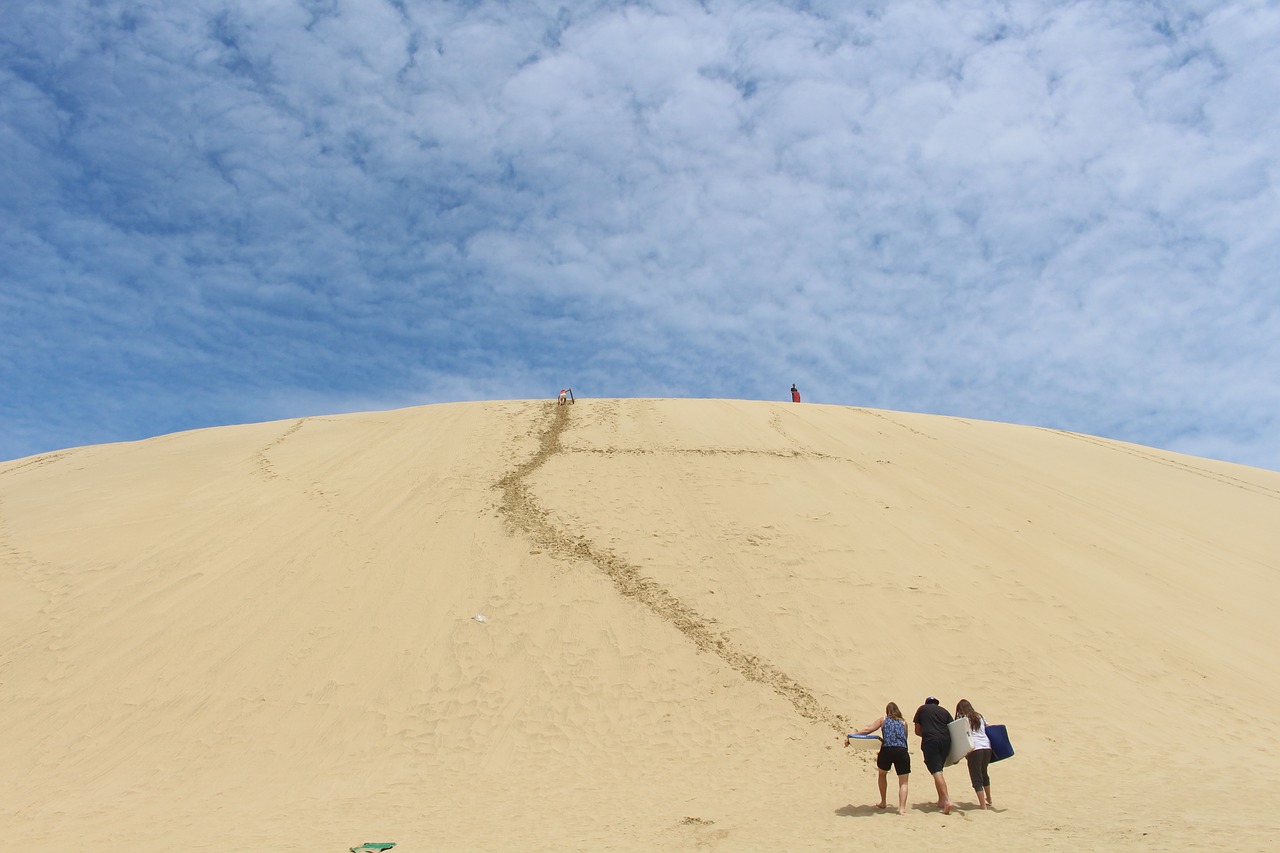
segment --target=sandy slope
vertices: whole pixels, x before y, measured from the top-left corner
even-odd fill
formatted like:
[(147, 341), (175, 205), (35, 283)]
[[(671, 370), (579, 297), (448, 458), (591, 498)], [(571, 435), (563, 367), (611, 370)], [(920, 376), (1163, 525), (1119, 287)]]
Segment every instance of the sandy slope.
[[(199, 431), (130, 444), (81, 448), (0, 465), (0, 834), (9, 844), (87, 850), (330, 850), (386, 839), (412, 850), (710, 850), (938, 849), (960, 845), (1014, 849), (1269, 850), (1279, 846), (1280, 731), (1274, 614), (1280, 611), (1280, 474), (1042, 429), (853, 408), (729, 401), (587, 400), (563, 409), (544, 402), (461, 404)], [(993, 768), (994, 813), (976, 812), (962, 765), (947, 772), (960, 813), (941, 816), (917, 753), (908, 817), (877, 812), (871, 753), (842, 748), (839, 733), (876, 717), (891, 698), (909, 713), (930, 693), (952, 708), (961, 695), (1011, 730), (1018, 756)]]

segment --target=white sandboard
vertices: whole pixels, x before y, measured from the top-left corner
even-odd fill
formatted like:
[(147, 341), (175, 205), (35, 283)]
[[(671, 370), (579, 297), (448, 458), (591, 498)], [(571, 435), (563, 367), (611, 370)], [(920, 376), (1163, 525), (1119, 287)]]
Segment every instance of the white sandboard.
[(966, 717), (962, 717), (948, 724), (951, 741), (950, 751), (944, 765), (948, 766), (958, 763), (973, 748), (969, 733), (969, 722)]
[(867, 749), (874, 749), (878, 750), (883, 744), (882, 738), (878, 735), (869, 734), (865, 735), (859, 734), (847, 734), (847, 743), (852, 746)]

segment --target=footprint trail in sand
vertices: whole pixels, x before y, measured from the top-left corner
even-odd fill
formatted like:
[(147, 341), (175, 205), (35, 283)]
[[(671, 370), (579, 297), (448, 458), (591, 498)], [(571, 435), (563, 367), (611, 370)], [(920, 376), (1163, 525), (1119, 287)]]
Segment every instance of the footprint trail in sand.
[(569, 407), (546, 406), (555, 410), (548, 428), (542, 433), (536, 454), (501, 479), (496, 485), (502, 492), (501, 511), (512, 526), (548, 552), (558, 557), (580, 560), (592, 565), (610, 580), (620, 594), (638, 602), (682, 633), (700, 649), (714, 654), (748, 680), (768, 686), (790, 703), (803, 718), (828, 725), (841, 734), (848, 731), (848, 721), (819, 702), (808, 689), (772, 664), (741, 648), (712, 627), (709, 620), (624, 559), (580, 536), (558, 528), (550, 519), (550, 514), (539, 505), (527, 482), (530, 475), (562, 451), (561, 437), (569, 423)]

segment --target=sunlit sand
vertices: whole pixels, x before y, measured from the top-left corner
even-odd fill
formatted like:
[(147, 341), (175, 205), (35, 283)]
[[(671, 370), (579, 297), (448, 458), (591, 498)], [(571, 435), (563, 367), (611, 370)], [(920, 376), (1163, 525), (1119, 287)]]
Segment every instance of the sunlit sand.
[[(969, 849), (1266, 850), (1280, 841), (1272, 794), (1280, 785), (1276, 613), (1280, 611), (1280, 474), (1086, 436), (1030, 427), (847, 407), (715, 400), (590, 400), (450, 404), (205, 430), (0, 463), (0, 831), (13, 849), (342, 851), (367, 841), (397, 841), (397, 850), (729, 850)], [(843, 736), (897, 702), (908, 718), (928, 694), (952, 710), (960, 697), (1009, 730), (1017, 755), (991, 767), (994, 808), (981, 812), (962, 763), (946, 771), (954, 813), (943, 816), (914, 738), (907, 815), (879, 808), (873, 750), (843, 748)]]

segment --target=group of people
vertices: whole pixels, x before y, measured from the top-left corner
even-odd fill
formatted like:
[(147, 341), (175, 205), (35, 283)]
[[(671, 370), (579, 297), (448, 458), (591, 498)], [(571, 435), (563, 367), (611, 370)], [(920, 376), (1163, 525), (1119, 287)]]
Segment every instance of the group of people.
[[(888, 702), (884, 715), (856, 733), (866, 735), (881, 731), (882, 745), (876, 759), (880, 800), (876, 807), (883, 809), (887, 807), (887, 774), (891, 768), (896, 772), (898, 780), (898, 813), (905, 816), (911, 760), (908, 748), (905, 722), (896, 703)], [(928, 697), (913, 716), (914, 732), (921, 740), (920, 748), (926, 766), (934, 781), (938, 796), (938, 806), (945, 815), (954, 810), (943, 772), (951, 747), (951, 734), (948, 727), (954, 717), (933, 697)], [(954, 719), (966, 718), (971, 748), (966, 756), (971, 783), (976, 793), (980, 809), (991, 808), (991, 788), (988, 768), (992, 758), (992, 747), (986, 731), (986, 722), (967, 699), (961, 699), (957, 705)]]

